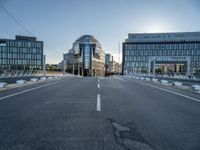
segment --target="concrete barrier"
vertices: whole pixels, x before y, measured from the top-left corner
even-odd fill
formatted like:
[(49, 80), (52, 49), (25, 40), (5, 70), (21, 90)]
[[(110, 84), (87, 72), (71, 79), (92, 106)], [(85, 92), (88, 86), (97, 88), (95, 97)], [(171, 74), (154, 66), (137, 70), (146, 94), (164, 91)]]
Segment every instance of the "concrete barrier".
[(137, 79), (141, 79), (138, 77), (134, 78)]
[(31, 79), (30, 80), (30, 81), (35, 82), (39, 81), (38, 80), (38, 78), (33, 78)]
[(18, 80), (17, 79), (16, 84), (21, 85), (26, 83), (26, 80)]
[(167, 84), (169, 82), (166, 80), (161, 80), (160, 82), (163, 84)]
[(55, 79), (58, 79), (60, 77), (58, 76), (54, 76)]
[(176, 82), (178, 81), (172, 83), (174, 84), (172, 85), (176, 86), (180, 86), (184, 85), (180, 82)]
[(192, 88), (196, 91), (200, 91), (200, 85), (192, 85)]
[(158, 79), (153, 78), (152, 81), (154, 82), (158, 82)]
[(145, 78), (146, 81), (150, 81), (150, 78)]
[(44, 80), (43, 81), (48, 79), (45, 77), (41, 77), (40, 80)]
[(48, 76), (48, 79), (52, 79), (54, 78), (50, 76), (49, 78)]
[(0, 82), (0, 88), (5, 88), (6, 87), (7, 83), (3, 82)]

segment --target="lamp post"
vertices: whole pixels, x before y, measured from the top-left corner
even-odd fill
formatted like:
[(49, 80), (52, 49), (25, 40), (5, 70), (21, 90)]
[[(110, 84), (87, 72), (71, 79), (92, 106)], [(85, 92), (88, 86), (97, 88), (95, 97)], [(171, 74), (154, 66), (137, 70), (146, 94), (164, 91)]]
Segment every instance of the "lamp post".
[(65, 71), (66, 67), (64, 66), (66, 66), (66, 62), (64, 56), (64, 52), (63, 54), (63, 75), (65, 75)]
[(78, 60), (77, 58), (78, 64), (78, 74), (80, 77), (80, 70), (79, 57), (79, 53), (78, 56)]
[(157, 58), (153, 57), (153, 78), (155, 78), (155, 59)]
[(135, 71), (134, 66), (134, 61), (132, 64), (132, 77)]
[(47, 75), (46, 74), (45, 71), (46, 73), (46, 55), (43, 55), (43, 76)]
[(119, 63), (118, 67), (117, 71), (118, 69), (118, 75), (120, 75), (120, 42), (118, 42), (118, 56), (119, 54), (118, 59), (118, 63)]

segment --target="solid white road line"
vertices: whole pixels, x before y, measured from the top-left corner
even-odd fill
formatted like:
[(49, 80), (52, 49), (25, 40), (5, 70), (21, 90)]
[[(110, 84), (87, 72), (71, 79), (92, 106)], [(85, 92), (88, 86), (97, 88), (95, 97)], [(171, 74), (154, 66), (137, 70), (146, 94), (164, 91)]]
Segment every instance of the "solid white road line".
[(198, 102), (200, 102), (200, 99), (197, 99), (186, 95), (182, 94), (169, 90), (162, 88), (152, 85), (148, 84), (135, 81), (131, 80), (131, 81), (136, 82), (140, 84), (155, 88), (163, 91), (177, 95), (191, 100)]
[(63, 80), (59, 81), (47, 84), (36, 87), (22, 91), (12, 94), (2, 97), (0, 97), (0, 100), (2, 100), (15, 96), (25, 93), (38, 89), (52, 85), (57, 84), (61, 82), (63, 82)]
[(97, 108), (96, 109), (97, 111), (101, 111), (101, 105), (100, 94), (98, 94), (97, 97)]

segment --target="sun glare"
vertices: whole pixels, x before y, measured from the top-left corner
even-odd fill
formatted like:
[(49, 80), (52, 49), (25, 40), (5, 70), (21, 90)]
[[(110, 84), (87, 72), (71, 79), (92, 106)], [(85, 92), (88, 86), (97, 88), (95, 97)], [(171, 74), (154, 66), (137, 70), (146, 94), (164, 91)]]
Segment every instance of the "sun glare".
[(146, 32), (150, 33), (154, 33), (165, 32), (165, 29), (163, 25), (157, 24), (152, 24), (154, 25), (149, 25)]

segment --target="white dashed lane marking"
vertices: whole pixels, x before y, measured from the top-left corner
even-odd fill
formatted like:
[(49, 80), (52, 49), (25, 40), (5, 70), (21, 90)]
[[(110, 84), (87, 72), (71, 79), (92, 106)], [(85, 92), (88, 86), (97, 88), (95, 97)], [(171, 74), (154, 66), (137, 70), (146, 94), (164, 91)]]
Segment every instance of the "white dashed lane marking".
[(96, 109), (97, 111), (101, 111), (101, 103), (100, 94), (98, 94), (97, 97), (97, 108)]
[(97, 104), (96, 111), (101, 111), (101, 105), (100, 92), (100, 81), (98, 77), (98, 81), (97, 85), (98, 89), (97, 98)]

